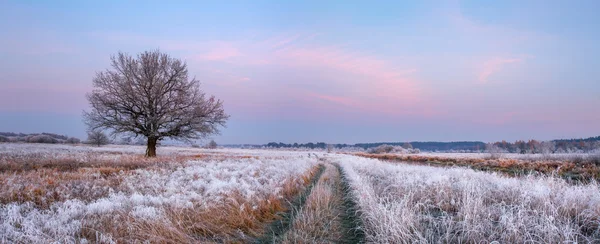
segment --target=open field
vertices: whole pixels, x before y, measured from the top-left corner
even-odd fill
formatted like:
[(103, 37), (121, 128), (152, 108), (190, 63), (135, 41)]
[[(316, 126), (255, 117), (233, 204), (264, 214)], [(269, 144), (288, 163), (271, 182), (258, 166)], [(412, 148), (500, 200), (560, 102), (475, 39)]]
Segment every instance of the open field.
[(572, 185), (559, 178), (547, 177), (507, 177), (491, 173), (475, 171), (463, 168), (447, 168), (385, 163), (377, 160), (347, 156), (339, 156), (333, 160), (339, 162), (347, 175), (361, 211), (367, 243), (489, 243), (496, 240), (502, 243), (594, 243), (600, 241), (600, 198), (598, 184)]
[(570, 180), (583, 181), (600, 180), (600, 154), (550, 154), (546, 155), (540, 154), (509, 154), (493, 155), (486, 153), (433, 153), (411, 154), (379, 154), (355, 153), (356, 156), (383, 160), (391, 162), (448, 167), (457, 166), (470, 168), (483, 171), (493, 171), (515, 176), (537, 173), (548, 175), (553, 175)]
[[(0, 164), (4, 170), (0, 174), (0, 241), (33, 243), (46, 242), (133, 242), (137, 240), (154, 240), (158, 242), (245, 242), (264, 235), (267, 231), (266, 225), (277, 218), (279, 213), (287, 210), (287, 203), (297, 196), (308, 184), (317, 171), (317, 159), (303, 154), (250, 152), (244, 155), (236, 151), (225, 154), (219, 151), (208, 153), (196, 149), (194, 154), (184, 149), (164, 149), (166, 156), (149, 159), (141, 157), (142, 148), (126, 147), (121, 150), (116, 147), (97, 148), (64, 146), (0, 144)], [(18, 167), (19, 163), (31, 165), (26, 167)]]
[[(161, 147), (157, 158), (143, 158), (145, 148), (133, 146), (108, 146), (102, 147), (32, 144), (0, 144), (0, 243), (128, 243), (149, 240), (158, 243), (313, 243), (420, 243), (537, 242), (548, 243), (571, 242), (600, 242), (600, 187), (595, 181), (574, 184), (550, 175), (530, 175), (511, 177), (496, 173), (475, 171), (464, 167), (435, 167), (383, 161), (353, 155), (269, 150), (220, 149), (216, 150), (176, 147)], [(487, 160), (483, 158), (454, 157), (455, 159)]]

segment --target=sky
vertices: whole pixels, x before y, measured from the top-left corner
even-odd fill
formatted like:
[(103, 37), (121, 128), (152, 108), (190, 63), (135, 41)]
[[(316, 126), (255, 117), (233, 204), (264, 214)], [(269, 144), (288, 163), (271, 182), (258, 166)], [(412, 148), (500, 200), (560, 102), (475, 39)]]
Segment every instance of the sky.
[(85, 94), (91, 92), (94, 74), (110, 67), (110, 57), (120, 51), (135, 55), (143, 51), (158, 49), (187, 62), (189, 74), (200, 80), (202, 89), (224, 101), (225, 110), (231, 117), (221, 134), (213, 137), (220, 144), (260, 144), (273, 141), (286, 143), (303, 142), (351, 143), (393, 141), (484, 141), (575, 138), (600, 136), (600, 14), (600, 1), (248, 1), (105, 1), (0, 1), (0, 131), (32, 133), (49, 132), (84, 138), (86, 129), (82, 121), (82, 112), (89, 109)]

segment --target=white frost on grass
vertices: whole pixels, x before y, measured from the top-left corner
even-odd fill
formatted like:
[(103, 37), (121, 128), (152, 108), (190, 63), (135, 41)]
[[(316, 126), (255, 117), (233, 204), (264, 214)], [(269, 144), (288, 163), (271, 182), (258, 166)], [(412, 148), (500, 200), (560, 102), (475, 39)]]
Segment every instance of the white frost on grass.
[[(94, 221), (93, 216), (109, 216), (115, 213), (126, 213), (131, 217), (145, 220), (160, 219), (164, 217), (164, 207), (190, 207), (200, 202), (204, 208), (220, 203), (232, 192), (237, 192), (246, 199), (259, 199), (273, 193), (279, 194), (286, 179), (292, 176), (298, 176), (304, 173), (317, 163), (316, 157), (309, 158), (305, 153), (282, 152), (270, 153), (266, 152), (254, 152), (255, 157), (215, 159), (189, 161), (178, 167), (164, 167), (137, 169), (125, 175), (121, 184), (106, 197), (87, 202), (73, 199), (52, 204), (49, 209), (36, 209), (32, 203), (19, 204), (15, 203), (0, 204), (0, 242), (50, 243), (54, 242), (63, 243), (85, 242), (80, 235), (83, 221)], [(98, 238), (110, 243), (111, 237), (103, 233), (97, 233)], [(229, 155), (226, 150), (222, 150), (223, 155)], [(44, 150), (48, 147), (40, 147), (40, 151)], [(233, 155), (241, 152), (234, 150)], [(65, 154), (77, 154), (70, 151)], [(22, 150), (28, 150), (28, 145)], [(52, 147), (48, 150), (56, 149)]]
[[(117, 160), (123, 155), (144, 155), (146, 151), (146, 146), (130, 145), (107, 145), (98, 147), (87, 145), (55, 144), (19, 143), (0, 143), (0, 163), (5, 158), (29, 158), (33, 157), (43, 159), (55, 159), (68, 158), (83, 162), (92, 159), (100, 159)], [(238, 156), (277, 157), (305, 157), (317, 155), (320, 157), (325, 153), (317, 151), (312, 152), (304, 151), (296, 151), (257, 149), (210, 149), (174, 146), (159, 146), (157, 150), (158, 156), (170, 156), (211, 155)]]
[[(507, 159), (527, 160), (531, 161), (542, 160), (556, 160), (558, 161), (571, 160), (575, 158), (585, 158), (594, 156), (598, 154), (596, 151), (591, 153), (566, 153), (544, 154), (539, 153), (537, 154), (530, 154), (508, 153), (501, 153), (499, 157)], [(490, 153), (452, 153), (430, 152), (422, 152), (419, 154), (414, 154), (418, 156), (433, 157), (448, 158), (465, 159), (485, 159), (490, 157)]]
[(517, 243), (530, 242), (535, 243), (598, 242), (600, 235), (600, 187), (595, 183), (583, 185), (571, 185), (560, 179), (549, 177), (532, 177), (510, 178), (491, 173), (479, 172), (462, 168), (445, 168), (384, 163), (378, 160), (341, 155), (333, 157), (343, 168), (361, 210), (368, 242), (377, 243), (429, 243), (486, 242)]

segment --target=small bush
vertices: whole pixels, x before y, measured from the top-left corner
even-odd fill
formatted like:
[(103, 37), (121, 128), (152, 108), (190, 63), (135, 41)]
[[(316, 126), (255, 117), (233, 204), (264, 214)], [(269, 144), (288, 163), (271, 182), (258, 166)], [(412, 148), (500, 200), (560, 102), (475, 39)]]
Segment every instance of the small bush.
[(219, 146), (218, 145), (214, 140), (211, 140), (206, 146), (206, 148), (211, 149), (215, 149)]
[(31, 143), (49, 143), (54, 144), (59, 142), (58, 140), (48, 135), (33, 135), (35, 136), (31, 136), (27, 137), (26, 142)]
[(67, 139), (66, 142), (66, 143), (73, 144), (79, 144), (81, 142), (80, 139), (73, 137), (71, 137)]
[(98, 146), (109, 144), (110, 141), (108, 137), (101, 131), (96, 130), (88, 132), (88, 134), (87, 143)]

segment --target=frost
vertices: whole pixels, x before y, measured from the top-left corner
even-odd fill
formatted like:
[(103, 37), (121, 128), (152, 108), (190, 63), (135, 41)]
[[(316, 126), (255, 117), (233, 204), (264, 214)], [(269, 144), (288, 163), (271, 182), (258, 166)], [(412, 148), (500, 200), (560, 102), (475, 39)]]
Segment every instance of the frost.
[(598, 231), (585, 232), (585, 230), (597, 228), (597, 220), (600, 215), (600, 186), (596, 183), (581, 185), (571, 185), (561, 179), (545, 176), (506, 177), (493, 173), (479, 172), (464, 168), (447, 168), (386, 163), (376, 160), (344, 155), (336, 155), (333, 160), (340, 163), (348, 180), (354, 196), (361, 210), (368, 242), (381, 243), (401, 243), (406, 240), (425, 243), (482, 242), (518, 243), (527, 242), (557, 243), (566, 242), (595, 242), (600, 235)]
[[(188, 161), (182, 164), (175, 164), (171, 167), (156, 167), (139, 169), (119, 174), (122, 179), (120, 184), (109, 191), (108, 196), (88, 201), (72, 199), (61, 202), (55, 202), (47, 209), (36, 209), (32, 203), (16, 203), (0, 204), (0, 243), (64, 243), (91, 242), (114, 243), (113, 237), (106, 233), (97, 232), (92, 240), (82, 239), (81, 234), (84, 221), (92, 222), (102, 218), (108, 218), (117, 213), (125, 213), (137, 220), (164, 220), (164, 208), (169, 207), (185, 208), (198, 207), (195, 202), (207, 207), (222, 203), (230, 195), (234, 193), (250, 200), (259, 199), (269, 194), (279, 193), (285, 180), (304, 173), (317, 163), (316, 159), (307, 157), (301, 152), (225, 149), (206, 151), (199, 149), (168, 147), (160, 147), (159, 153), (178, 155), (195, 155), (201, 153), (211, 153), (222, 157)], [(84, 161), (90, 152), (97, 153), (97, 156), (118, 160), (121, 154), (143, 154), (146, 148), (134, 146), (108, 146), (99, 148), (83, 146), (31, 144), (0, 144), (0, 153), (17, 157), (33, 155), (50, 158), (74, 157)], [(86, 187), (96, 187), (92, 185)]]
[(163, 217), (163, 213), (161, 209), (155, 207), (147, 206), (134, 206), (130, 214), (134, 217), (139, 219), (148, 220), (157, 220)]

